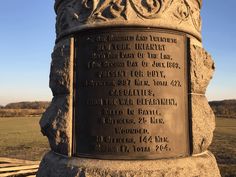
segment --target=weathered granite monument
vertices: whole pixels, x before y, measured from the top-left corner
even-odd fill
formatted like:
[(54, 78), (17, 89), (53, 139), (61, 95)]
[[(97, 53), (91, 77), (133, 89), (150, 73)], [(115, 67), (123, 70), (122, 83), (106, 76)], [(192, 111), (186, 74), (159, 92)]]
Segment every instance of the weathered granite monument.
[(42, 160), (37, 177), (90, 177), (94, 176), (107, 177), (123, 176), (128, 177), (216, 177), (220, 175), (214, 156), (207, 149), (211, 143), (215, 126), (214, 115), (205, 96), (206, 88), (213, 74), (214, 64), (210, 55), (203, 49), (201, 41), (201, 22), (200, 11), (202, 4), (202, 0), (60, 0), (56, 0), (55, 9), (57, 16), (56, 30), (57, 34), (56, 44), (52, 56), (50, 79), (50, 84), (54, 97), (51, 104), (42, 117), (40, 123), (43, 134), (48, 137), (51, 149)]

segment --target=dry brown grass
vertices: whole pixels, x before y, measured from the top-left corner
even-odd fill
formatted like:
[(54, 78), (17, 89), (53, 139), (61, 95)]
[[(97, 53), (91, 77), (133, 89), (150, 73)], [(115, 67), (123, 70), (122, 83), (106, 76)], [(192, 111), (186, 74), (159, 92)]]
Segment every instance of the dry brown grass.
[(39, 117), (14, 117), (10, 118), (0, 118), (0, 157), (7, 157), (23, 159), (32, 160), (40, 160), (43, 154), (49, 150), (48, 141), (47, 143), (47, 138), (42, 135), (40, 131), (39, 122)]
[(221, 173), (222, 177), (236, 177), (236, 119), (221, 118), (217, 118), (216, 121), (216, 128), (212, 145), (210, 146), (210, 150), (213, 152), (217, 160)]
[[(40, 160), (42, 156), (45, 152), (49, 150), (47, 138), (42, 136), (40, 132), (39, 123), (39, 117), (33, 117), (29, 118), (25, 117), (21, 117), (17, 118), (15, 117), (13, 118), (0, 118), (0, 156), (18, 158), (32, 160)], [(219, 118), (216, 119), (217, 127), (215, 133), (214, 139), (210, 149), (215, 155), (221, 171), (222, 177), (236, 177), (236, 119), (225, 119)]]

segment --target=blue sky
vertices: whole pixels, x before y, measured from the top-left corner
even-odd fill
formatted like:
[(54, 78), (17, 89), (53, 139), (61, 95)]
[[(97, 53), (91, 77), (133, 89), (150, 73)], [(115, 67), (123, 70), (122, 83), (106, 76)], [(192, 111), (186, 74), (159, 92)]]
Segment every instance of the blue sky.
[(207, 96), (209, 100), (236, 99), (236, 17), (236, 11), (235, 9), (236, 5), (236, 1), (234, 0), (220, 1), (222, 0), (203, 0), (202, 16), (203, 24), (202, 35), (203, 33), (203, 44), (205, 49), (211, 54), (215, 61), (216, 69), (213, 79), (210, 84), (207, 91)]
[(52, 50), (54, 46), (55, 34), (54, 30), (55, 18), (53, 7), (54, 0), (44, 0), (40, 1), (26, 0), (23, 1), (15, 0), (2, 1), (0, 7), (0, 19), (1, 23), (0, 30), (0, 84), (1, 82), (0, 91), (0, 104), (5, 104), (10, 102), (21, 101), (47, 100), (51, 99), (52, 95), (48, 85), (50, 65), (51, 58), (50, 57)]
[[(27, 0), (22, 1), (16, 0), (1, 1), (0, 10), (0, 95), (0, 105), (4, 105), (10, 102), (23, 101), (51, 100), (52, 95), (48, 85), (49, 81), (49, 74), (51, 58), (50, 56), (54, 46), (55, 36), (55, 16), (53, 8), (54, 0), (43, 0), (39, 1)], [(207, 96), (209, 100), (236, 99), (236, 11), (236, 0), (230, 0), (224, 1), (220, 0), (203, 0), (202, 18), (203, 22), (203, 27), (202, 31), (203, 37), (203, 44), (206, 50), (211, 54), (215, 61), (216, 65), (216, 71), (213, 79), (208, 87)]]

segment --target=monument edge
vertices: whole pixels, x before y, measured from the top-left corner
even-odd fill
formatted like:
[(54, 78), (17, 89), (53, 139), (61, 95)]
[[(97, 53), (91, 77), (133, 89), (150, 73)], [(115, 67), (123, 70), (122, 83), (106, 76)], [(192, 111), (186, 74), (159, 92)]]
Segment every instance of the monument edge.
[[(46, 154), (40, 164), (40, 166), (36, 176), (39, 177), (44, 177), (48, 176), (52, 177), (56, 177), (59, 175), (62, 177), (90, 176), (95, 176), (99, 177), (108, 176), (127, 176), (158, 177), (162, 177), (164, 174), (169, 177), (184, 177), (186, 176), (193, 177), (197, 176), (202, 177), (220, 177), (220, 173), (217, 165), (216, 160), (210, 151), (206, 151), (200, 154), (189, 157), (172, 159), (152, 160), (141, 161), (135, 160), (124, 161), (118, 160), (103, 160), (91, 159), (77, 158), (73, 157), (69, 158), (55, 153), (51, 151)], [(209, 172), (209, 171), (214, 172), (214, 174)]]

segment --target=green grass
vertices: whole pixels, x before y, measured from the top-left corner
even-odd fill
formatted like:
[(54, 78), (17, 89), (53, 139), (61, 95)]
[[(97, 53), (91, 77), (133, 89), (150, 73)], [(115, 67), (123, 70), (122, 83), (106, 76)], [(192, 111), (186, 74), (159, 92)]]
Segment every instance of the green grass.
[(216, 158), (222, 175), (222, 177), (236, 177), (236, 119), (217, 118), (216, 121), (216, 129), (214, 133), (214, 137), (212, 145), (210, 146), (210, 150), (212, 151)]
[(15, 117), (11, 118), (0, 118), (0, 157), (9, 157), (22, 159), (33, 160), (40, 160), (43, 154), (47, 151), (48, 151), (48, 143), (46, 137), (43, 137), (40, 131), (39, 124), (39, 117)]

